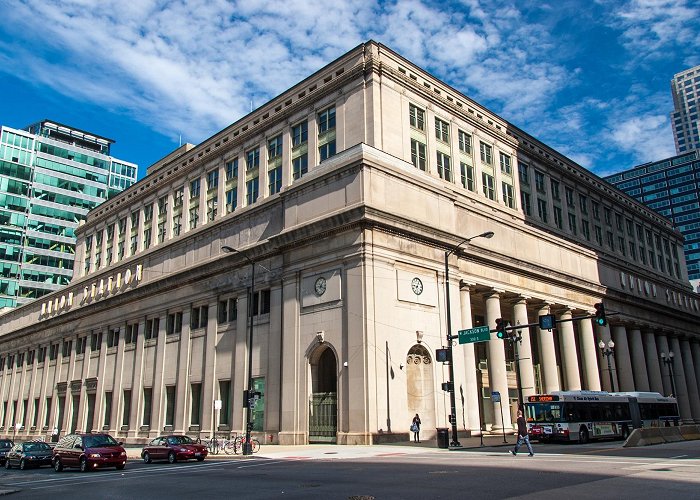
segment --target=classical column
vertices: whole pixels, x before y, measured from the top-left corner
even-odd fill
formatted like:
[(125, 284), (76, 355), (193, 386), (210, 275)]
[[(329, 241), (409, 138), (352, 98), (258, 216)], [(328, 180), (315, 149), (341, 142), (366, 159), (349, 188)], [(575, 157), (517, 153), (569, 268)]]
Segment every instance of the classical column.
[(26, 358), (27, 354), (25, 351), (22, 364), (19, 369), (20, 371), (20, 380), (17, 395), (17, 409), (16, 413), (14, 417), (16, 423), (20, 423), (25, 422), (23, 399), (25, 385), (26, 383), (27, 371)]
[[(10, 369), (10, 380), (7, 401), (7, 410), (3, 416), (4, 423), (4, 427), (11, 432), (16, 422), (16, 415), (12, 411), (14, 399), (16, 378), (16, 360), (19, 353), (15, 353), (12, 362), (11, 366), (7, 367)], [(10, 414), (12, 414), (12, 418), (8, 418)]]
[(656, 343), (654, 332), (651, 330), (645, 329), (643, 333), (645, 354), (645, 358), (647, 367), (647, 372), (649, 380), (650, 390), (661, 394), (665, 394), (663, 386), (660, 362), (660, 358)]
[[(544, 378), (543, 388), (545, 393), (550, 393), (561, 389), (556, 357), (556, 352), (554, 340), (554, 331), (544, 330), (537, 327), (536, 330), (539, 343), (541, 373)], [(538, 316), (550, 314), (549, 305), (544, 305), (538, 312)]]
[(691, 348), (688, 339), (684, 338), (679, 340), (682, 357), (683, 370), (685, 374), (685, 378), (689, 403), (692, 417), (695, 422), (700, 422), (700, 396), (698, 392), (698, 387), (695, 373), (695, 369), (693, 361)]
[(700, 384), (700, 343), (697, 341), (691, 341), (690, 343), (695, 371), (696, 377), (696, 381)]
[(153, 438), (158, 436), (164, 428), (164, 412), (162, 411), (163, 393), (164, 364), (166, 344), (167, 342), (166, 336), (167, 312), (160, 317), (154, 367), (152, 411), (151, 420), (152, 424), (150, 428), (149, 437)]
[(681, 419), (685, 423), (692, 423), (693, 419), (688, 389), (686, 381), (684, 366), (682, 359), (680, 343), (678, 337), (672, 336), (668, 338), (670, 350), (674, 353), (672, 365), (672, 372), (677, 394), (675, 394), (678, 403)]
[(217, 332), (218, 310), (218, 301), (214, 300), (208, 304), (209, 312), (208, 320), (205, 333), (204, 362), (204, 376), (202, 382), (202, 423), (201, 428), (203, 435), (207, 436), (212, 435), (216, 430), (216, 426), (218, 422), (214, 422), (214, 413), (213, 409), (216, 389), (216, 348)]
[[(521, 388), (523, 396), (523, 400), (526, 401), (528, 396), (536, 393), (532, 355), (530, 328), (526, 326), (520, 330), (521, 342), (516, 347), (519, 359), (518, 362), (519, 367)], [(524, 297), (519, 297), (514, 305), (514, 318), (515, 324), (525, 325), (529, 323), (527, 307), (527, 299)]]
[[(78, 409), (78, 416), (76, 422), (76, 431), (86, 432), (86, 427), (87, 400), (87, 389), (85, 382), (88, 377), (90, 362), (90, 355), (87, 343), (89, 339), (89, 333), (85, 338), (86, 345), (83, 351), (82, 358), (80, 378), (81, 383), (80, 387), (79, 398), (80, 405)], [(81, 342), (81, 337), (78, 337), (77, 342)]]
[[(72, 339), (70, 343), (70, 348), (68, 370), (66, 380), (66, 396), (64, 404), (64, 422), (66, 422), (66, 428), (68, 432), (73, 432), (77, 430), (72, 427), (73, 417), (73, 413), (79, 410), (79, 408), (75, 408), (74, 403), (74, 396), (71, 388), (73, 379), (74, 379), (76, 359), (75, 348), (75, 339)], [(80, 400), (77, 403), (82, 404)]]
[(584, 371), (585, 389), (592, 391), (601, 391), (601, 386), (597, 353), (596, 339), (593, 330), (592, 320), (589, 318), (578, 320), (579, 338)]
[(181, 434), (188, 430), (186, 426), (186, 410), (190, 405), (187, 397), (189, 393), (189, 377), (191, 340), (190, 336), (191, 332), (190, 327), (190, 310), (186, 309), (183, 313), (182, 331), (180, 337), (178, 355), (178, 363), (176, 395), (176, 404), (174, 428), (174, 433)]
[[(479, 410), (479, 399), (480, 395), (478, 390), (476, 366), (475, 345), (471, 343), (460, 346), (463, 354), (464, 368), (464, 372), (463, 376), (465, 381), (463, 408), (466, 415), (466, 423), (465, 427), (473, 432), (477, 430), (481, 433)], [(459, 294), (460, 300), (461, 325), (463, 329), (467, 329), (472, 328), (471, 300), (469, 287), (462, 287)]]
[(97, 375), (97, 382), (95, 402), (95, 407), (93, 415), (93, 420), (92, 429), (98, 431), (102, 431), (105, 419), (104, 410), (105, 412), (105, 389), (106, 365), (107, 335), (104, 333), (97, 333), (98, 336), (97, 340), (100, 344), (96, 348), (99, 349)]
[(634, 384), (635, 390), (640, 391), (648, 392), (650, 388), (649, 380), (641, 332), (638, 326), (633, 326), (630, 330), (629, 337), (631, 358), (631, 362), (634, 378)]
[(36, 381), (38, 373), (38, 348), (35, 348), (33, 362), (31, 368), (31, 374), (30, 385), (28, 395), (28, 405), (27, 410), (29, 418), (25, 417), (25, 434), (29, 435), (30, 431), (35, 432), (39, 426), (38, 417), (36, 424), (33, 419), (35, 412), (35, 402), (36, 398), (35, 394), (36, 390)]
[(565, 321), (556, 325), (560, 336), (561, 356), (564, 367), (565, 383), (564, 385), (566, 390), (581, 390), (581, 384), (574, 330), (571, 311), (567, 309), (560, 314), (558, 319)]
[(139, 433), (143, 420), (142, 410), (143, 408), (143, 372), (145, 341), (145, 318), (141, 318), (138, 323), (138, 333), (136, 339), (136, 344), (133, 356), (133, 364), (131, 390), (131, 400), (129, 420), (129, 437), (137, 437)]
[[(510, 429), (512, 427), (511, 422), (508, 399), (508, 385), (505, 360), (505, 356), (504, 341), (497, 338), (495, 333), (491, 333), (491, 339), (488, 343), (488, 369), (489, 383), (491, 390), (500, 392), (503, 403), (493, 403), (494, 419), (492, 430)], [(496, 324), (496, 319), (501, 317), (500, 297), (498, 293), (492, 293), (486, 296), (486, 317), (487, 325), (493, 329)], [(501, 414), (502, 415), (503, 427), (501, 424)], [(503, 411), (501, 411), (501, 406), (504, 406)]]
[[(45, 345), (44, 359), (41, 361), (43, 365), (40, 385), (41, 383), (39, 398), (40, 409), (38, 417), (37, 430), (43, 431), (48, 429), (48, 424), (51, 408), (46, 403), (46, 395), (48, 384), (49, 367), (50, 363), (49, 358), (50, 344)], [(37, 351), (38, 353), (42, 346), (38, 346)], [(50, 389), (48, 393), (52, 393)]]
[(614, 325), (612, 329), (613, 339), (615, 343), (614, 350), (615, 363), (617, 370), (619, 386), (619, 391), (634, 391), (635, 387), (630, 360), (630, 354), (627, 339), (627, 333), (625, 325)]
[[(123, 413), (119, 411), (124, 406), (123, 397), (124, 393), (122, 385), (125, 343), (123, 337), (118, 339), (116, 349), (114, 376), (112, 387), (112, 405), (110, 423), (110, 434), (120, 432), (123, 424)], [(125, 328), (125, 323), (120, 327), (115, 329), (115, 336), (122, 336), (121, 328)], [(107, 333), (109, 334), (109, 329)]]

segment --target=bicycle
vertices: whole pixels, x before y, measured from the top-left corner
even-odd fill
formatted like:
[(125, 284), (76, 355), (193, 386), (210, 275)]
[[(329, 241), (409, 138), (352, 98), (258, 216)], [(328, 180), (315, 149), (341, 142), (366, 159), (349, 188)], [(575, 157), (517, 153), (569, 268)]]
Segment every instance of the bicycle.
[(221, 449), (219, 441), (216, 437), (211, 437), (207, 439), (198, 439), (198, 442), (206, 446), (210, 454), (218, 454), (220, 449)]
[[(243, 453), (243, 447), (246, 442), (245, 436), (237, 436), (234, 440), (234, 453), (237, 454), (240, 452)], [(251, 438), (250, 441), (251, 449), (252, 453), (257, 453), (260, 448), (260, 443), (256, 438)]]

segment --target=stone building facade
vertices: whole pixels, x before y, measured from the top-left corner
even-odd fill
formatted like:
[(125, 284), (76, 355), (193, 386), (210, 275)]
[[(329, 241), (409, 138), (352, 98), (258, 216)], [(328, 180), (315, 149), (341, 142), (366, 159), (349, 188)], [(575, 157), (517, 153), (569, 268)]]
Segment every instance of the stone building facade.
[[(300, 444), (311, 442), (364, 444), (407, 437), (412, 414), (420, 413), (426, 438), (448, 422), (449, 394), (441, 389), (448, 376), (446, 364), (436, 361), (436, 351), (446, 344), (448, 306), (454, 332), (504, 318), (514, 325), (534, 323), (540, 314), (551, 313), (563, 321), (552, 331), (523, 327), (519, 365), (524, 395), (566, 389), (611, 389), (671, 392), (669, 372), (659, 355), (672, 349), (680, 412), (685, 421), (700, 420), (698, 302), (686, 278), (681, 236), (665, 219), (380, 44), (371, 41), (361, 45), (196, 147), (187, 144), (151, 167), (143, 180), (90, 213), (78, 232), (77, 276), (67, 288), (0, 317), (2, 433), (30, 437), (58, 431), (103, 429), (128, 442), (142, 442), (164, 431), (210, 434), (214, 431), (244, 432), (245, 415), (242, 402), (249, 375), (259, 396), (253, 412), (253, 433), (267, 443)], [(491, 341), (453, 346), (458, 429), (463, 433), (512, 427), (517, 395), (513, 347), (491, 334)], [(609, 326), (595, 327), (589, 317), (598, 301), (607, 307)], [(613, 338), (612, 378), (597, 344)], [(248, 366), (248, 318), (253, 317), (252, 366)], [(456, 248), (467, 238), (489, 231), (496, 235)], [(445, 304), (445, 254), (449, 270), (450, 304)], [(493, 390), (503, 395), (503, 416), (490, 397)], [(107, 266), (99, 256), (110, 249), (117, 258)]]

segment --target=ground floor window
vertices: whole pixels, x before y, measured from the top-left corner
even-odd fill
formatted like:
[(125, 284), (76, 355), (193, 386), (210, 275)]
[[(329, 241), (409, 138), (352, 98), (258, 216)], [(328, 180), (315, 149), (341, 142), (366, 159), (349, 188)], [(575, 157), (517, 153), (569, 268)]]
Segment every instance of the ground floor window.
[(253, 408), (253, 422), (252, 431), (263, 431), (264, 423), (265, 392), (265, 378), (263, 377), (253, 378), (253, 391), (260, 394), (259, 398), (257, 399)]

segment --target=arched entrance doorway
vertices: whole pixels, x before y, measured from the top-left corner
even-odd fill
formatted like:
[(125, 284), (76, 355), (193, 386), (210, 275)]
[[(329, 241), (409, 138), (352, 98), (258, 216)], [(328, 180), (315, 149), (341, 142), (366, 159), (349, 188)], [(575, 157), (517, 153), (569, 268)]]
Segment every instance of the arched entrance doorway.
[(421, 345), (414, 345), (409, 351), (406, 359), (407, 379), (407, 407), (409, 416), (405, 426), (408, 427), (412, 418), (416, 413), (420, 416), (422, 424), (422, 430), (435, 429), (435, 404), (434, 383), (432, 359), (426, 348)]
[(329, 346), (322, 346), (315, 354), (310, 361), (312, 388), (309, 411), (309, 443), (337, 443), (337, 364), (335, 354)]

